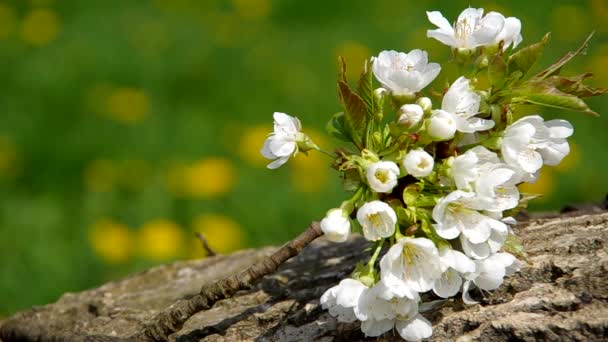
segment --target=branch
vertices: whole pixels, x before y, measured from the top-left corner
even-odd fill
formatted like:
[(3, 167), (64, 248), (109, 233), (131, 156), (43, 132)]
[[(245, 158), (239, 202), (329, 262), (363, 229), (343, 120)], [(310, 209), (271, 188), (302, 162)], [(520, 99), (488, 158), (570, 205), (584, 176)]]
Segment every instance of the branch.
[(283, 263), (297, 255), (311, 242), (322, 235), (318, 222), (313, 222), (305, 231), (270, 256), (253, 265), (239, 273), (213, 283), (204, 285), (198, 294), (187, 300), (179, 300), (160, 313), (138, 333), (128, 339), (130, 341), (166, 341), (171, 333), (178, 331), (190, 317), (201, 311), (210, 309), (216, 302), (233, 296), (236, 292), (250, 287), (266, 275), (274, 273)]
[(217, 254), (214, 249), (211, 248), (208, 242), (203, 233), (199, 232), (195, 232), (195, 236), (200, 240), (203, 250), (207, 253), (207, 256), (213, 256), (217, 255)]

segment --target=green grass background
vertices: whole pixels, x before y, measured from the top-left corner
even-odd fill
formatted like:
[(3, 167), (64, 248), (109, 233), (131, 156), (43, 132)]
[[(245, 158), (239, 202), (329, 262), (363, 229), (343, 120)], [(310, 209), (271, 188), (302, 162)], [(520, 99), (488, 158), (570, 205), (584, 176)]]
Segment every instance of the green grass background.
[[(339, 107), (335, 89), (336, 61), (338, 54), (346, 55), (352, 74), (363, 58), (387, 49), (406, 51), (416, 48), (428, 49), (432, 61), (446, 63), (450, 50), (425, 36), (426, 29), (434, 28), (426, 21), (425, 10), (441, 10), (451, 21), (469, 4), (521, 18), (525, 45), (537, 41), (548, 31), (553, 31), (552, 41), (543, 58), (545, 65), (579, 44), (592, 29), (597, 31), (587, 55), (577, 58), (567, 71), (571, 73), (590, 71), (598, 75), (592, 84), (608, 86), (608, 3), (604, 0), (566, 1), (463, 1), (353, 0), (323, 1), (262, 0), (155, 0), (62, 1), (58, 0), (0, 0), (0, 317), (22, 309), (55, 301), (64, 292), (82, 290), (159, 263), (197, 255), (192, 222), (201, 215), (211, 214), (231, 219), (241, 243), (231, 246), (228, 240), (234, 238), (222, 224), (212, 225), (212, 244), (226, 245), (225, 250), (283, 243), (345, 197), (334, 172), (324, 165), (325, 159), (291, 161), (288, 166), (271, 172), (256, 157), (261, 127), (271, 130), (272, 113), (277, 110), (298, 116), (306, 129), (330, 149), (338, 144), (323, 133), (325, 122)], [(532, 207), (539, 210), (557, 209), (568, 203), (601, 200), (608, 190), (608, 180), (604, 173), (608, 163), (608, 97), (589, 101), (603, 117), (597, 118), (554, 110), (541, 111), (548, 116), (570, 119), (575, 128), (573, 152), (562, 167), (547, 169), (534, 189), (548, 194)], [(168, 174), (182, 166), (219, 157), (231, 171), (203, 172), (194, 180), (227, 185), (212, 193), (188, 195), (172, 188)], [(104, 231), (95, 235), (92, 226), (106, 218), (121, 225), (116, 244), (111, 233), (103, 242)], [(142, 238), (142, 227), (156, 220), (171, 222), (168, 235), (157, 232)], [(98, 243), (120, 254), (113, 260), (95, 248)], [(161, 250), (144, 252), (150, 240)], [(257, 140), (244, 138), (255, 127)], [(163, 242), (176, 248), (162, 254)]]

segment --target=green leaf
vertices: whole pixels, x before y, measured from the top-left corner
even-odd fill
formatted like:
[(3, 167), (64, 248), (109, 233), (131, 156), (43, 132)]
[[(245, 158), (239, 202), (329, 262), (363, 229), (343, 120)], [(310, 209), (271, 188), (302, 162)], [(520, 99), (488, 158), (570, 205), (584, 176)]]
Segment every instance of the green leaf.
[(586, 73), (571, 77), (557, 76), (551, 76), (542, 80), (533, 79), (529, 81), (531, 87), (536, 87), (555, 88), (564, 93), (576, 96), (580, 98), (584, 98), (602, 95), (608, 93), (608, 89), (604, 88), (596, 88), (582, 83), (585, 79), (593, 77), (593, 74), (589, 73)]
[(508, 58), (507, 65), (509, 74), (513, 74), (513, 73), (518, 71), (522, 73), (522, 78), (527, 73), (541, 56), (543, 52), (545, 47), (550, 39), (550, 33), (546, 33), (540, 42), (533, 44), (519, 50), (514, 53)]
[(339, 57), (340, 65), (338, 76), (338, 91), (339, 97), (344, 108), (344, 135), (350, 137), (351, 141), (361, 150), (366, 147), (366, 134), (367, 124), (369, 120), (368, 113), (368, 106), (361, 96), (351, 89), (346, 79), (346, 64), (343, 57)]
[(523, 259), (527, 262), (529, 261), (528, 256), (523, 245), (520, 240), (515, 234), (509, 233), (504, 244), (503, 249), (507, 252), (515, 256), (519, 259)]
[(373, 90), (373, 74), (371, 70), (371, 62), (368, 60), (366, 60), (361, 74), (358, 82), (357, 89), (358, 94), (366, 105), (367, 113), (369, 119), (372, 120), (375, 112), (375, 104)]
[(366, 132), (367, 122), (367, 111), (365, 103), (360, 96), (353, 92), (348, 84), (343, 81), (338, 81), (338, 89), (341, 101), (344, 108), (344, 123), (345, 131), (351, 138), (354, 144), (360, 149), (365, 148), (364, 136)]
[(352, 141), (350, 137), (347, 133), (344, 126), (344, 112), (340, 112), (333, 115), (326, 125), (326, 131), (331, 135), (338, 139), (349, 142)]
[(535, 76), (534, 78), (542, 80), (548, 77), (559, 73), (562, 67), (579, 54), (584, 53), (588, 46), (589, 41), (593, 37), (594, 33), (593, 31), (585, 40), (581, 46), (577, 50), (568, 52), (568, 53), (552, 65)]
[(575, 96), (563, 93), (557, 90), (550, 93), (537, 93), (525, 94), (522, 96), (513, 97), (512, 102), (513, 103), (534, 104), (554, 108), (577, 111), (593, 115), (594, 116), (599, 116), (599, 114), (589, 108), (587, 104), (581, 99)]
[(488, 66), (488, 79), (492, 85), (501, 85), (498, 83), (504, 83), (505, 76), (507, 71), (507, 65), (504, 59), (501, 55), (496, 55), (490, 62)]
[(360, 187), (362, 183), (360, 173), (358, 169), (346, 169), (342, 174), (342, 180), (343, 186), (345, 191), (351, 192), (356, 190)]
[(545, 78), (533, 78), (525, 82), (519, 87), (513, 89), (513, 94), (512, 102), (536, 104), (556, 108), (566, 109), (578, 111), (598, 116), (598, 114), (589, 108), (582, 98), (602, 95), (608, 92), (608, 89), (597, 88), (584, 84), (583, 81), (593, 75), (586, 73), (571, 77), (565, 77), (556, 75)]

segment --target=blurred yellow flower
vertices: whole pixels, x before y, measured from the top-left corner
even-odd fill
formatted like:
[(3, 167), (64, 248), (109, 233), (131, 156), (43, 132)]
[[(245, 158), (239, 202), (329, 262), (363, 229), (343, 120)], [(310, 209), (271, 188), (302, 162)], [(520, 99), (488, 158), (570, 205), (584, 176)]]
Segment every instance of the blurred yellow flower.
[(101, 219), (93, 224), (89, 233), (89, 240), (94, 251), (103, 261), (114, 263), (121, 263), (127, 261), (131, 254), (133, 246), (132, 243), (133, 241), (132, 234), (128, 227), (120, 223), (107, 219)]
[(60, 24), (59, 19), (53, 11), (49, 9), (35, 9), (26, 15), (21, 24), (21, 37), (26, 43), (37, 46), (42, 46), (50, 43), (56, 38)]
[(127, 124), (134, 124), (140, 122), (146, 118), (149, 110), (149, 98), (143, 90), (135, 88), (124, 87), (114, 89), (109, 95), (106, 100), (106, 109), (109, 116), (116, 121)]
[(158, 219), (147, 223), (141, 228), (138, 234), (138, 245), (140, 254), (146, 258), (153, 260), (164, 260), (176, 257), (180, 255), (183, 249), (184, 241), (183, 232), (180, 226), (170, 221), (162, 219)]
[(553, 192), (555, 185), (555, 179), (554, 168), (544, 167), (541, 171), (538, 180), (534, 183), (523, 183), (518, 186), (520, 192), (524, 193), (528, 193), (541, 194), (542, 196), (536, 199), (535, 198), (535, 202), (541, 202), (545, 201), (550, 198)]
[(177, 195), (184, 196), (189, 196), (199, 198), (208, 198), (220, 196), (232, 190), (236, 180), (236, 170), (230, 161), (222, 158), (209, 158), (197, 161), (190, 165), (176, 164), (170, 167), (167, 179), (169, 189)]
[(18, 157), (17, 150), (15, 146), (8, 138), (4, 137), (0, 137), (0, 176), (6, 176), (11, 177), (15, 176), (18, 171)]
[[(202, 233), (208, 242), (210, 247), (219, 253), (228, 253), (242, 248), (245, 244), (245, 236), (242, 227), (235, 221), (229, 217), (216, 214), (203, 214), (194, 219), (192, 226), (194, 231)], [(203, 249), (199, 240), (193, 237), (191, 256), (193, 258), (199, 258), (207, 255)]]
[(559, 40), (566, 41), (583, 41), (590, 32), (591, 31), (588, 25), (589, 21), (589, 16), (583, 8), (573, 5), (556, 6), (552, 14), (552, 27), (551, 25), (552, 36)]
[(98, 159), (91, 162), (86, 168), (84, 172), (84, 181), (88, 190), (98, 192), (108, 192), (112, 191), (115, 185), (117, 176), (117, 169), (113, 162), (109, 160)]
[(268, 16), (271, 10), (271, 5), (272, 5), (270, 0), (232, 0), (233, 5), (236, 12), (239, 16), (245, 19), (256, 19), (263, 18)]
[[(298, 191), (306, 193), (313, 193), (321, 191), (328, 184), (331, 171), (330, 166), (331, 160), (326, 156), (316, 151), (310, 151), (307, 156), (300, 152), (291, 162), (291, 179), (293, 187)], [(315, 131), (306, 132), (317, 145), (323, 147), (328, 146), (326, 137)]]
[(350, 70), (349, 75), (350, 78), (354, 78), (359, 76), (359, 74), (363, 67), (365, 60), (371, 57), (371, 53), (369, 49), (364, 45), (358, 42), (352, 41), (344, 42), (337, 47), (335, 51), (335, 55), (336, 61), (338, 56), (343, 56), (345, 59), (348, 67), (347, 70)]
[(16, 22), (15, 11), (9, 7), (4, 4), (0, 4), (0, 39), (5, 39), (10, 36), (10, 34), (14, 31)]
[(269, 161), (263, 157), (260, 151), (267, 137), (272, 131), (272, 127), (269, 125), (262, 125), (248, 128), (241, 135), (241, 139), (239, 143), (239, 153), (242, 159), (251, 164), (257, 166), (265, 166)]

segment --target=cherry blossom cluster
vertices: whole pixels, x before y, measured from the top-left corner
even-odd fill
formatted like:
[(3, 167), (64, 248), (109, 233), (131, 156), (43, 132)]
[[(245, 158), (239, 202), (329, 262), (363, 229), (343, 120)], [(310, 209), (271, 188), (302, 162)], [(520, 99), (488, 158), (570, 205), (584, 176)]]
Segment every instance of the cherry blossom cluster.
[(536, 180), (543, 165), (558, 165), (570, 151), (567, 139), (573, 134), (573, 126), (565, 120), (545, 120), (539, 115), (523, 115), (520, 107), (529, 104), (593, 113), (581, 99), (607, 92), (581, 83), (588, 74), (570, 77), (560, 76), (560, 69), (583, 47), (533, 76), (529, 72), (548, 40), (548, 35), (540, 42), (515, 50), (522, 41), (520, 19), (469, 7), (463, 11), (453, 26), (439, 11), (427, 12), (428, 19), (437, 29), (427, 31), (427, 35), (452, 48), (453, 56), (450, 62), (459, 64), (460, 75), (442, 75), (445, 82), (440, 84), (441, 65), (428, 61), (427, 52), (416, 49), (409, 52), (383, 51), (366, 63), (356, 88), (347, 82), (345, 62), (341, 61), (338, 88), (344, 110), (334, 115), (327, 125), (330, 134), (352, 144), (332, 154), (321, 150), (302, 130), (298, 119), (283, 113), (274, 113), (274, 130), (260, 152), (271, 161), (268, 168), (277, 168), (301, 151), (319, 150), (333, 157), (333, 168), (339, 171), (345, 188), (353, 196), (328, 212), (319, 224), (327, 239), (334, 242), (345, 242), (355, 228), (370, 242), (371, 258), (358, 264), (351, 276), (325, 292), (319, 302), (339, 322), (359, 322), (365, 336), (378, 336), (394, 328), (404, 340), (415, 341), (432, 336), (432, 325), (421, 313), (433, 299), (454, 297), (460, 292), (465, 305), (477, 303), (470, 294), (475, 289), (490, 291), (497, 289), (506, 277), (519, 270), (524, 253), (511, 228), (516, 222), (513, 216), (532, 196), (520, 193), (518, 185)]

